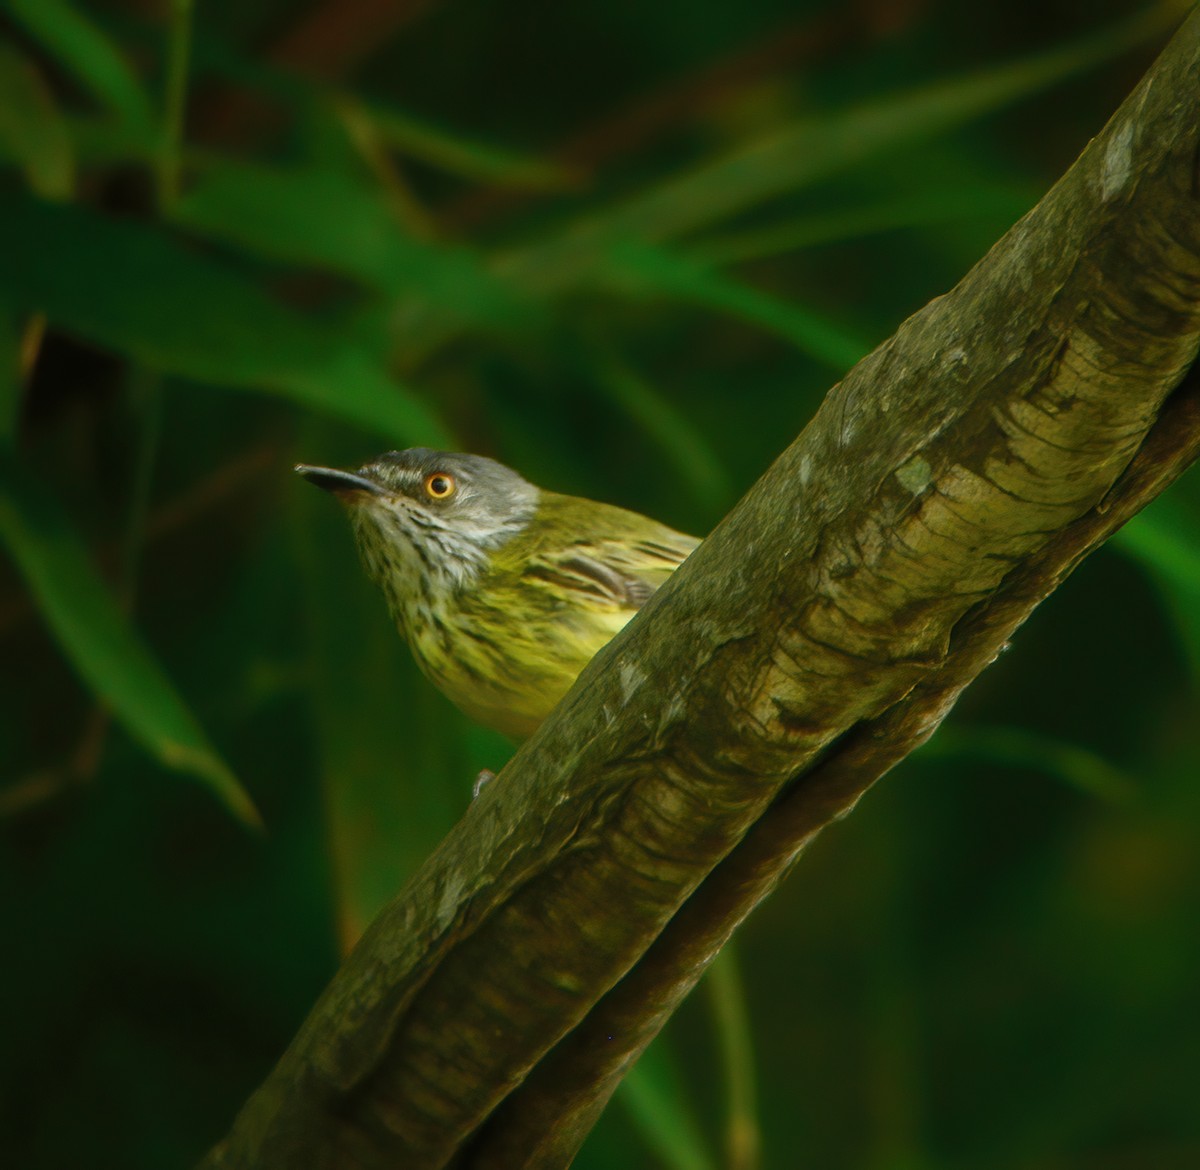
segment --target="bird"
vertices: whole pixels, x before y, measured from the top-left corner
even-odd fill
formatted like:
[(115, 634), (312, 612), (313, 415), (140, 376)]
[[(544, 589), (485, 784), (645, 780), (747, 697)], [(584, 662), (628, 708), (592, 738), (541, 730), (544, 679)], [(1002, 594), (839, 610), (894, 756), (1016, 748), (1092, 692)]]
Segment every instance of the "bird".
[(519, 742), (532, 734), (566, 693), (586, 664), (634, 615), (701, 542), (641, 514), (593, 500), (542, 490), (508, 467), (486, 456), (417, 447), (385, 452), (353, 471), (299, 463), (294, 469), (309, 482), (333, 494), (348, 510), (358, 552), (368, 577), (381, 588), (391, 615), (424, 675), (468, 717)]

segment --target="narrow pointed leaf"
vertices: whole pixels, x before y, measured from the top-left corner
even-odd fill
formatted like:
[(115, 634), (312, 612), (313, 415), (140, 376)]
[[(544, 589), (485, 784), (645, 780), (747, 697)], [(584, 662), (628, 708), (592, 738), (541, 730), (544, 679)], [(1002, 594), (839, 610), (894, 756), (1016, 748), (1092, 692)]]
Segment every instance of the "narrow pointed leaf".
[(0, 43), (0, 154), (20, 167), (32, 189), (46, 198), (65, 198), (70, 195), (74, 182), (72, 146), (66, 127), (49, 90), (33, 65), (8, 45)]
[(506, 326), (518, 324), (528, 316), (529, 301), (489, 272), (480, 256), (465, 246), (428, 243), (406, 236), (379, 191), (333, 169), (286, 170), (226, 162), (206, 168), (175, 208), (173, 217), (192, 230), (235, 243), (262, 256), (348, 275), (391, 294), (413, 296), (464, 322)]
[(6, 458), (0, 462), (0, 538), (24, 578), (55, 638), (81, 677), (111, 708), (132, 736), (167, 767), (191, 775), (206, 784), (237, 818), (250, 825), (259, 825), (259, 817), (249, 797), (207, 739), (201, 727), (147, 647), (129, 626), (117, 603), (93, 567), (82, 544), (47, 488)]
[(577, 280), (597, 263), (597, 254), (618, 241), (636, 240), (658, 242), (675, 239), (738, 215), (775, 197), (809, 187), (836, 174), (946, 132), (1033, 95), (1165, 33), (1179, 18), (1178, 10), (1164, 3), (1068, 44), (984, 69), (867, 101), (841, 111), (799, 119), (742, 148), (654, 186), (512, 258), (510, 268), (533, 286), (554, 287)]
[(1181, 495), (1169, 494), (1118, 532), (1113, 541), (1114, 546), (1143, 565), (1158, 588), (1189, 657), (1193, 679), (1200, 683), (1200, 552), (1192, 535), (1196, 531), (1195, 511)]
[(104, 106), (131, 125), (149, 126), (152, 122), (151, 107), (139, 82), (123, 56), (98, 26), (67, 0), (3, 0), (4, 6), (12, 16), (63, 68)]
[(17, 316), (0, 298), (0, 458), (4, 458), (4, 453), (11, 450), (15, 443), (21, 396), (20, 361), (20, 330)]
[(867, 340), (806, 307), (775, 297), (666, 249), (629, 245), (610, 250), (609, 285), (619, 288), (650, 290), (723, 312), (785, 338), (810, 357), (840, 374), (858, 361), (871, 348)]
[(437, 126), (400, 110), (373, 105), (362, 108), (384, 140), (404, 153), (450, 173), (503, 186), (542, 190), (560, 189), (571, 184), (571, 176), (564, 168), (547, 161), (481, 142)]
[(1035, 769), (1089, 794), (1107, 801), (1119, 802), (1131, 799), (1137, 790), (1128, 775), (1096, 753), (1078, 745), (1023, 728), (970, 726), (962, 728), (944, 728), (918, 752), (919, 757), (929, 759), (972, 759), (1021, 768)]
[(781, 192), (807, 186), (837, 172), (949, 130), (1032, 95), (1165, 32), (1178, 18), (1178, 12), (1162, 5), (1066, 45), (856, 106), (830, 116), (797, 122), (751, 146), (638, 197), (614, 214), (608, 229), (643, 238), (675, 238), (704, 223), (723, 218)]
[(708, 1150), (700, 1128), (681, 1085), (679, 1076), (663, 1040), (659, 1038), (646, 1051), (620, 1085), (617, 1094), (646, 1143), (669, 1170), (714, 1170), (716, 1163)]
[(162, 371), (218, 385), (272, 391), (305, 406), (340, 415), (395, 441), (442, 445), (447, 432), (425, 406), (395, 381), (377, 358), (317, 321), (283, 305), (231, 268), (193, 252), (149, 225), (114, 220), (80, 208), (47, 204), (11, 193), (0, 194), (0, 251), (7, 259), (11, 292), (23, 308), (45, 312), (52, 323), (101, 346), (126, 354)]
[(591, 353), (590, 365), (601, 387), (660, 447), (670, 460), (681, 480), (689, 486), (698, 501), (715, 511), (726, 509), (733, 494), (729, 476), (719, 456), (703, 434), (683, 411), (679, 410), (645, 378), (610, 352), (596, 350)]
[(716, 1033), (719, 1064), (722, 1070), (726, 1103), (725, 1116), (725, 1146), (727, 1162), (730, 1167), (752, 1167), (758, 1165), (761, 1141), (754, 1047), (745, 987), (741, 974), (738, 951), (735, 944), (728, 944), (706, 973), (705, 986), (709, 996)]
[(954, 220), (988, 217), (1020, 218), (1036, 200), (1027, 192), (1018, 189), (978, 185), (945, 189), (933, 189), (864, 204), (806, 215), (762, 228), (708, 238), (688, 247), (688, 255), (703, 263), (720, 266), (753, 260), (811, 247), (852, 240), (899, 229), (937, 225)]

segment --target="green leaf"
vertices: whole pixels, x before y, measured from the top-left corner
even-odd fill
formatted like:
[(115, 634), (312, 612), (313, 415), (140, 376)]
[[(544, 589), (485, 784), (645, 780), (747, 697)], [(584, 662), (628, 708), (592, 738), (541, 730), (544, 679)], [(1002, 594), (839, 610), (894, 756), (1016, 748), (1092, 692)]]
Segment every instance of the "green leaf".
[(651, 290), (726, 313), (785, 338), (810, 357), (841, 374), (871, 349), (866, 340), (807, 308), (773, 296), (721, 274), (692, 259), (658, 248), (628, 244), (611, 249), (603, 278), (609, 287), (632, 292)]
[(1193, 679), (1200, 680), (1200, 553), (1195, 544), (1196, 508), (1177, 490), (1155, 502), (1152, 510), (1142, 513), (1118, 531), (1113, 540), (1114, 547), (1144, 565), (1163, 597), (1189, 658)]
[(149, 650), (131, 630), (114, 599), (94, 569), (79, 538), (47, 488), (4, 457), (0, 461), (0, 535), (65, 654), (88, 685), (103, 699), (134, 738), (168, 767), (197, 777), (243, 822), (256, 826), (261, 822), (253, 803), (215, 750)]
[(172, 217), (193, 230), (237, 244), (260, 255), (349, 275), (393, 295), (407, 294), (440, 309), (456, 320), (509, 327), (523, 323), (529, 317), (530, 303), (514, 286), (504, 284), (487, 270), (479, 256), (466, 246), (429, 244), (407, 236), (379, 191), (333, 169), (279, 169), (224, 162), (206, 168), (176, 206)]
[(683, 482), (689, 485), (697, 500), (715, 512), (726, 510), (733, 496), (731, 481), (721, 459), (701, 431), (648, 381), (611, 351), (597, 346), (590, 349), (587, 368), (607, 393), (663, 450)]
[(621, 1083), (617, 1095), (648, 1145), (671, 1170), (715, 1170), (715, 1161), (706, 1146), (701, 1129), (689, 1105), (678, 1074), (664, 1040), (660, 1035), (646, 1050)]
[(394, 441), (445, 445), (448, 434), (428, 409), (392, 378), (379, 360), (318, 321), (284, 307), (233, 270), (189, 250), (151, 226), (111, 219), (81, 208), (47, 204), (12, 192), (0, 194), (0, 251), (5, 257), (12, 298), (27, 309), (45, 311), (51, 322), (94, 343), (121, 352), (162, 371), (218, 385), (272, 391), (303, 405), (347, 418)]
[(21, 400), (20, 356), (20, 327), (18, 317), (4, 301), (0, 298), (0, 459), (5, 451), (11, 451), (15, 443)]
[(949, 130), (1032, 95), (1158, 35), (1175, 22), (1178, 16), (1159, 7), (1062, 47), (866, 103), (831, 116), (800, 121), (743, 150), (636, 199), (615, 215), (609, 228), (643, 238), (677, 237), (702, 224), (723, 218), (774, 195), (813, 184), (817, 180)]
[(831, 244), (900, 229), (936, 225), (955, 220), (986, 217), (1020, 218), (1036, 200), (1028, 190), (978, 185), (967, 187), (957, 185), (947, 190), (933, 189), (852, 207), (798, 217), (755, 230), (710, 237), (689, 246), (686, 254), (701, 263), (718, 266), (773, 256), (815, 246)]
[(396, 109), (376, 104), (363, 104), (358, 107), (360, 113), (370, 118), (382, 140), (401, 152), (453, 174), (502, 186), (538, 190), (556, 190), (571, 186), (574, 180), (568, 171), (556, 164), (466, 138)]
[(74, 186), (74, 169), (71, 140), (51, 94), (35, 67), (7, 44), (0, 43), (0, 152), (21, 168), (33, 190), (47, 198), (68, 198)]
[(726, 1099), (725, 1142), (728, 1164), (732, 1166), (756, 1166), (761, 1142), (753, 1037), (745, 989), (734, 944), (728, 941), (706, 973), (704, 985), (710, 999)]
[(1188, 518), (1180, 513), (1175, 524), (1171, 522), (1167, 508), (1174, 500), (1165, 496), (1151, 512), (1144, 512), (1118, 531), (1114, 538), (1115, 545), (1151, 567), (1165, 579), (1188, 592), (1191, 598), (1200, 599), (1200, 549), (1195, 544), (1193, 526), (1182, 527)]
[(1038, 770), (1084, 792), (1107, 801), (1118, 802), (1128, 801), (1136, 795), (1136, 786), (1128, 775), (1091, 750), (1022, 728), (969, 726), (965, 727), (943, 727), (919, 752), (924, 759), (973, 759), (1001, 765)]
[(661, 243), (742, 213), (770, 199), (811, 186), (838, 173), (942, 134), (1035, 94), (1165, 32), (1178, 21), (1178, 12), (1163, 4), (1066, 45), (996, 66), (865, 102), (842, 111), (798, 120), (739, 150), (658, 185), (511, 259), (511, 269), (533, 287), (558, 287), (581, 278), (612, 244), (629, 240)]
[(362, 100), (359, 95), (346, 92), (329, 93), (328, 87), (316, 83), (285, 67), (270, 64), (262, 55), (245, 55), (226, 43), (206, 38), (196, 44), (193, 56), (203, 73), (230, 81), (236, 88), (256, 90), (274, 102), (300, 109), (317, 105), (338, 116), (369, 120), (372, 130), (384, 144), (401, 153), (450, 174), (503, 187), (541, 191), (563, 190), (577, 185), (578, 178), (568, 167), (521, 151), (483, 141), (459, 131), (452, 130), (382, 102)]
[(85, 88), (104, 106), (128, 124), (145, 127), (153, 123), (151, 107), (138, 81), (119, 51), (92, 21), (66, 0), (3, 0), (4, 6), (18, 23)]
[[(107, 166), (126, 164), (153, 166), (161, 158), (162, 144), (160, 135), (153, 127), (132, 125), (115, 121), (104, 114), (80, 114), (71, 112), (64, 119), (73, 144), (76, 157), (81, 166), (96, 164)], [(185, 143), (184, 158), (191, 165), (196, 165), (212, 157), (210, 152)]]

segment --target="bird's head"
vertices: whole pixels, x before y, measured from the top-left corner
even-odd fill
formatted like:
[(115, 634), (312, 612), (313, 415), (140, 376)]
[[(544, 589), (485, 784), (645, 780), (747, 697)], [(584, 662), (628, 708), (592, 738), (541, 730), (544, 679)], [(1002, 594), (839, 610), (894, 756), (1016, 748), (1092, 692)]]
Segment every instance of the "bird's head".
[(512, 470), (491, 459), (477, 455), (414, 448), (384, 453), (355, 471), (298, 464), (295, 470), (310, 482), (336, 495), (348, 508), (365, 568), (395, 601), (466, 584), (486, 568), (492, 551), (527, 526), (537, 509), (539, 490)]

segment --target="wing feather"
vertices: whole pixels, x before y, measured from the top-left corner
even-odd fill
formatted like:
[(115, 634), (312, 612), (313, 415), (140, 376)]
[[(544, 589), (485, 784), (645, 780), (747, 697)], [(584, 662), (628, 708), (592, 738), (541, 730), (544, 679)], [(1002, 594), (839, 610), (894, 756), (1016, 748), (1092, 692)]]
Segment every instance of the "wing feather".
[(626, 610), (639, 610), (656, 590), (684, 560), (699, 542), (693, 538), (671, 533), (675, 540), (636, 541), (626, 544), (613, 540), (576, 544), (560, 551), (543, 550), (526, 568), (526, 574), (568, 592), (579, 600)]

